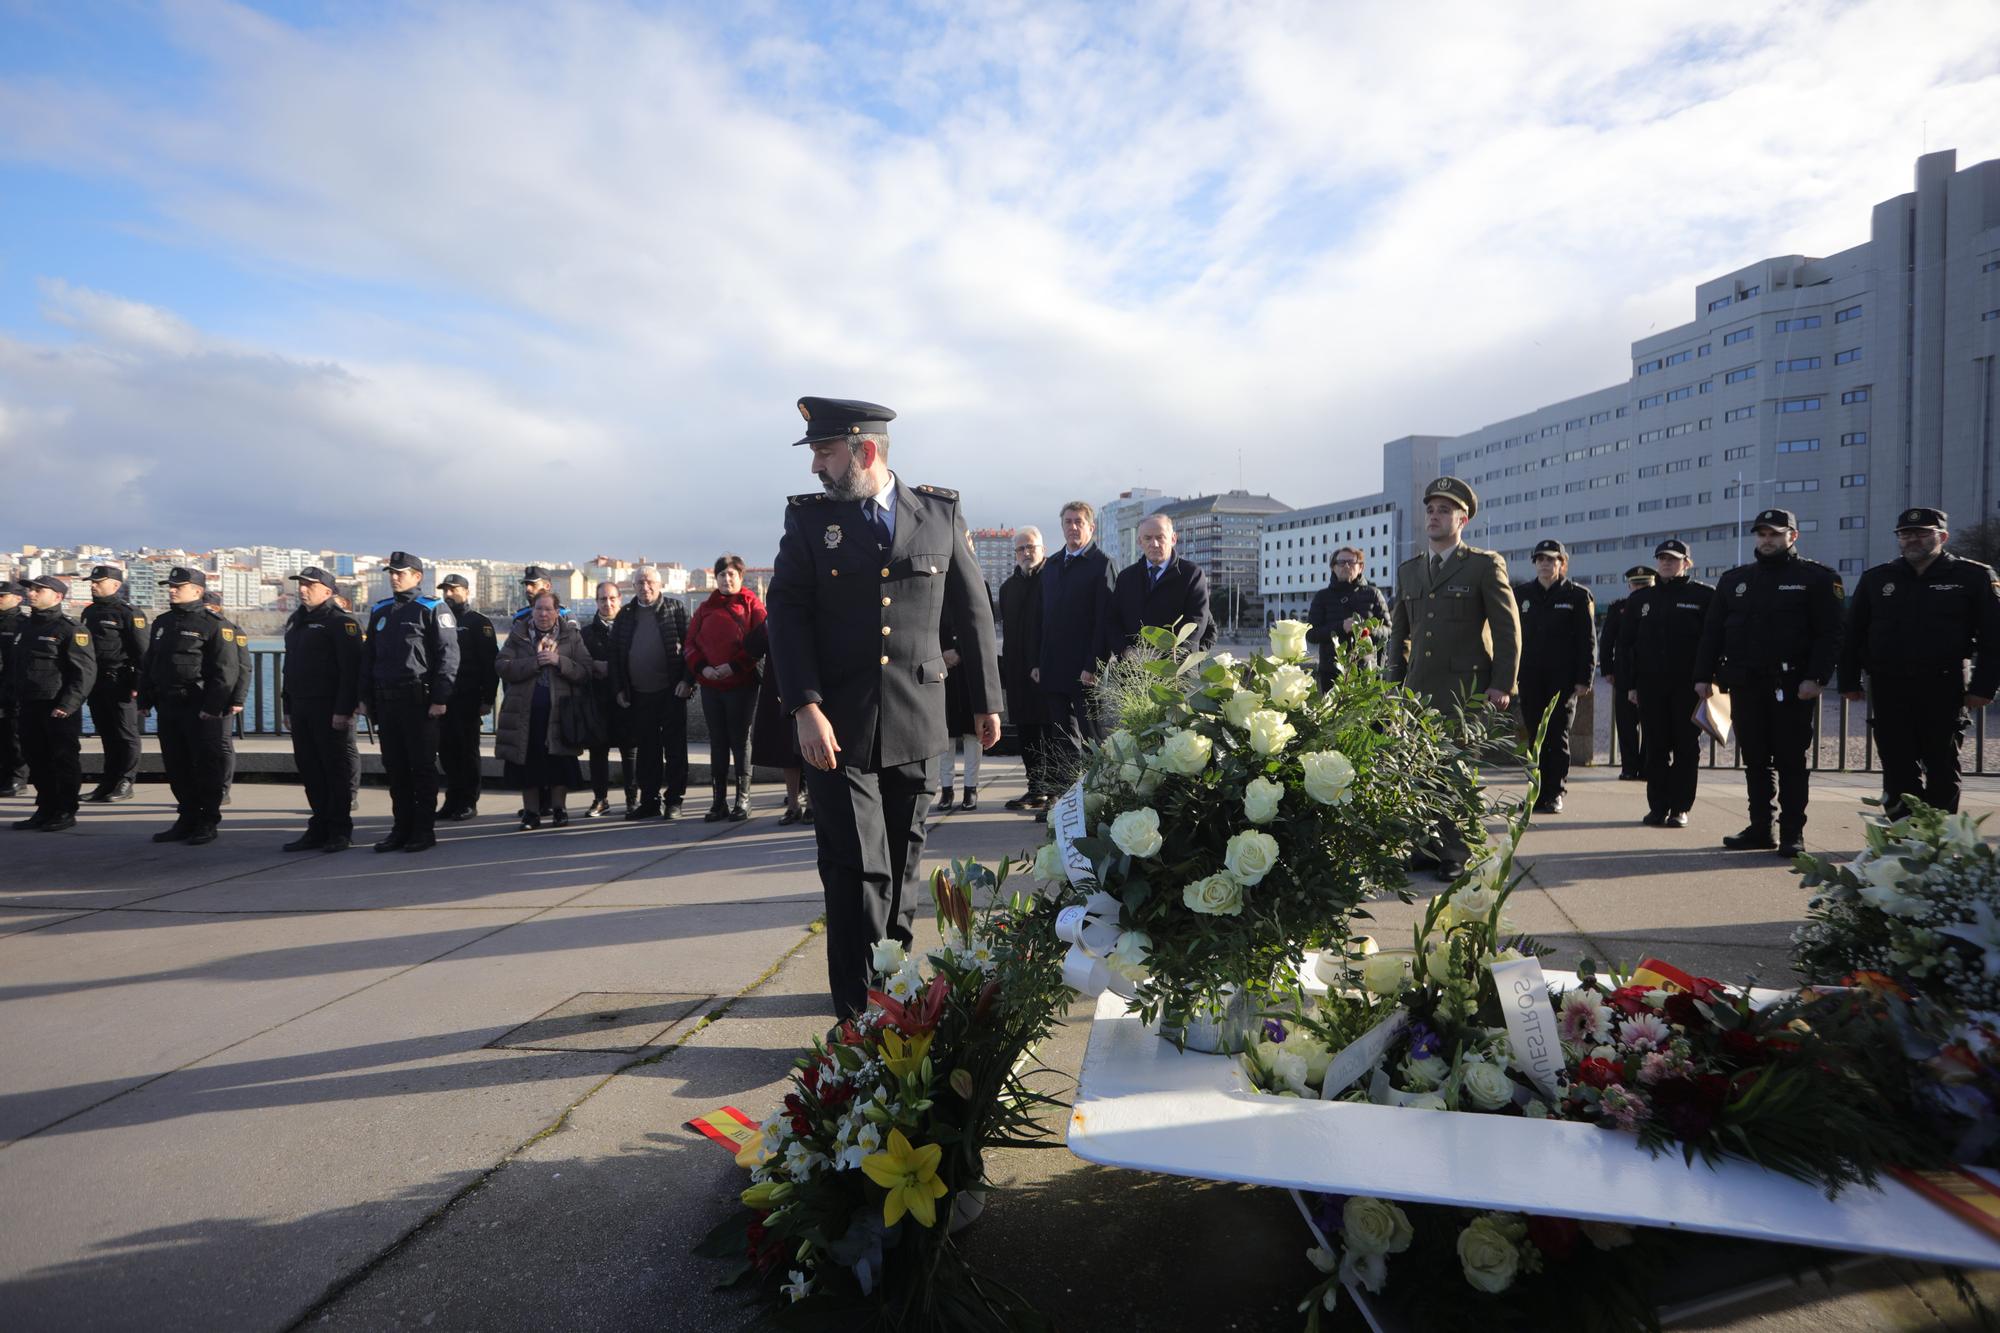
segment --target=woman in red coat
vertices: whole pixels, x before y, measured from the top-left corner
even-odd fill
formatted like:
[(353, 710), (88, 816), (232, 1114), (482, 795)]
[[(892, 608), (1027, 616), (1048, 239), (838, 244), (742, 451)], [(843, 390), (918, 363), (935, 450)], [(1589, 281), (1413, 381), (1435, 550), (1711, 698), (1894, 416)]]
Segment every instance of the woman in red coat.
[[(743, 584), (744, 561), (731, 553), (715, 561), (716, 590), (695, 611), (688, 630), (685, 659), (700, 684), (702, 705), (710, 737), (713, 802), (705, 820), (747, 821), (751, 778), (747, 752), (748, 733), (758, 694), (757, 666), (746, 642), (765, 623), (766, 611), (761, 599)], [(735, 791), (733, 805), (728, 794), (732, 756), (735, 764)]]

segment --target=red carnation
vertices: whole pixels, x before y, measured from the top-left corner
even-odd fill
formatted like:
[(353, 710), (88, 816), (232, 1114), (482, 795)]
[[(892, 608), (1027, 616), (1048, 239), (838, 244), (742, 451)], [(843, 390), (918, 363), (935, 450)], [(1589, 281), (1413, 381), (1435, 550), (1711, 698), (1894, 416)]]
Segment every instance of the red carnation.
[(1633, 1017), (1647, 1011), (1649, 1007), (1644, 999), (1650, 988), (1643, 985), (1629, 985), (1616, 990), (1608, 997), (1608, 1005), (1626, 1017)]
[(1586, 1058), (1579, 1064), (1578, 1075), (1579, 1081), (1590, 1087), (1603, 1089), (1621, 1081), (1621, 1071), (1618, 1065), (1608, 1060), (1597, 1058)]

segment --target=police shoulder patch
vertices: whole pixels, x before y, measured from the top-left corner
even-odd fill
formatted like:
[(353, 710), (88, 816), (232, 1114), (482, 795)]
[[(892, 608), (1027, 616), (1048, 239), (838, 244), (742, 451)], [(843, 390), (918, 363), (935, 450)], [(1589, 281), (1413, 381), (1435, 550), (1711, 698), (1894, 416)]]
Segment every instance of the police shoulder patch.
[(87, 646), (91, 641), (91, 635), (87, 632), (77, 632), (74, 636), (75, 643), (79, 646)]
[(958, 492), (952, 489), (923, 484), (914, 487), (917, 492), (951, 501), (957, 501), (960, 497)]
[(144, 629), (147, 623), (146, 618), (143, 614), (135, 614), (133, 618), (134, 629)]
[(358, 625), (352, 619), (345, 622), (345, 630), (351, 636), (358, 635), (359, 631)]

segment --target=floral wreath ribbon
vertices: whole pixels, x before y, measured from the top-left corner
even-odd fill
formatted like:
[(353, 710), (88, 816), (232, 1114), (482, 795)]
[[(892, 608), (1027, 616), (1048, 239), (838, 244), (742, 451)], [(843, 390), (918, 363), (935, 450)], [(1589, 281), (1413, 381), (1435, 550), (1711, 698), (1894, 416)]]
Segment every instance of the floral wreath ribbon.
[(1092, 892), (1083, 904), (1063, 908), (1056, 917), (1055, 932), (1058, 938), (1070, 946), (1062, 963), (1063, 982), (1084, 995), (1095, 996), (1108, 989), (1130, 1000), (1137, 990), (1129, 980), (1107, 964), (1121, 934), (1118, 922), (1121, 905), (1110, 893), (1099, 890)]

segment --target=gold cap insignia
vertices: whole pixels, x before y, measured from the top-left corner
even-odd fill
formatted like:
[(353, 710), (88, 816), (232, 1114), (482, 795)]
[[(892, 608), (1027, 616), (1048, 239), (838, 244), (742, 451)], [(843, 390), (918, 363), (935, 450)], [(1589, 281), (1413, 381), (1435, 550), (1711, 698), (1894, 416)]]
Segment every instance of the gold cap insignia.
[(811, 419), (809, 410), (803, 402), (797, 405), (802, 418), (809, 423)]

